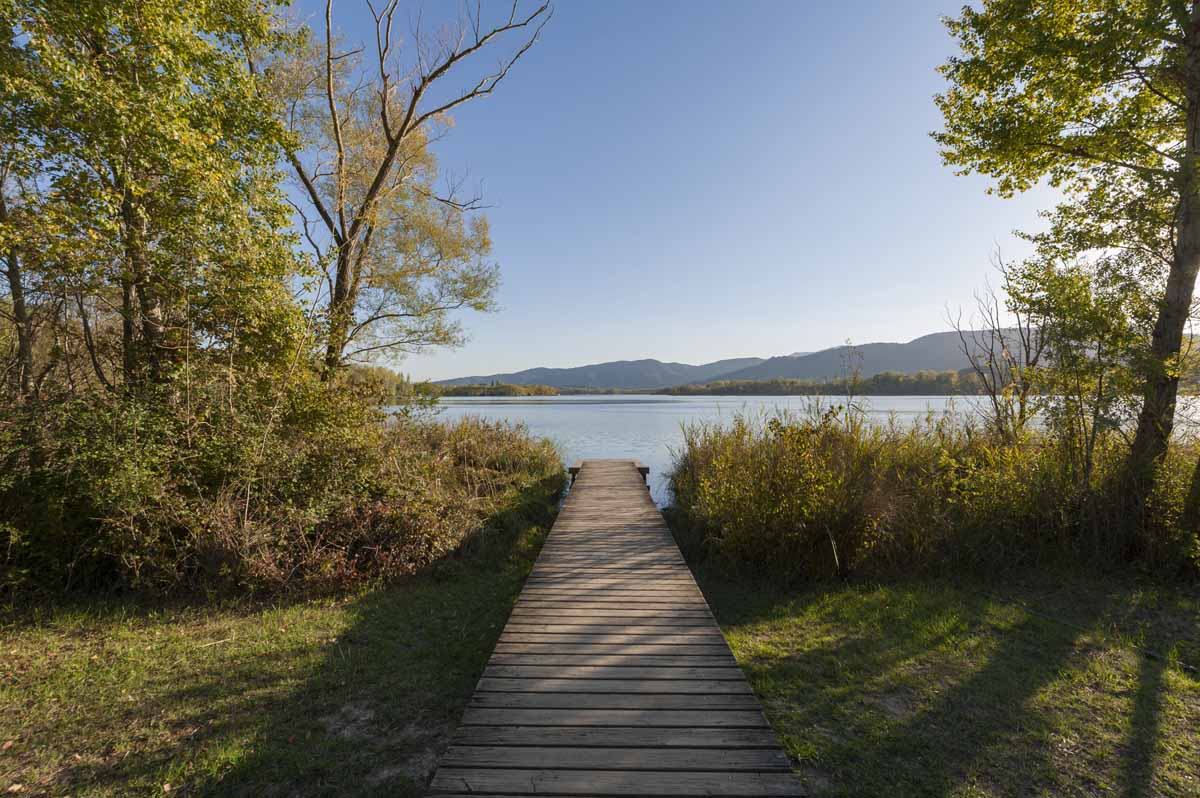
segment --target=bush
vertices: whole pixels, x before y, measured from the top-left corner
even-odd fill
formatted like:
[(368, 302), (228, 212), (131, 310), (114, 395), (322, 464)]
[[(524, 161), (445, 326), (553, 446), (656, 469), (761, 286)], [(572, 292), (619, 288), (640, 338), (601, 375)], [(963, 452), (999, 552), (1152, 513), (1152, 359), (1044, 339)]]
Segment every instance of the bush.
[(549, 501), (562, 485), (562, 464), (550, 443), (531, 439), (523, 429), (471, 420), (444, 425), (423, 414), (387, 418), (371, 403), (344, 386), (336, 390), (314, 378), (279, 388), (277, 381), (240, 389), (234, 402), (211, 382), (211, 395), (193, 392), (187, 413), (179, 401), (101, 394), (7, 408), (0, 420), (0, 438), (7, 444), (0, 456), (0, 544), (4, 552), (3, 587), (8, 591), (121, 587), (159, 592), (180, 588), (272, 590), (332, 588), (410, 573), (448, 554), (532, 492)]
[(826, 413), (780, 414), (764, 419), (737, 418), (729, 425), (696, 424), (687, 426), (671, 479), (675, 511), (686, 537), (728, 567), (790, 578), (966, 569), (978, 571), (1025, 567), (1055, 561), (1087, 561), (1102, 568), (1130, 565), (1165, 574), (1196, 573), (1200, 565), (1200, 544), (1195, 530), (1182, 529), (1180, 519), (1195, 453), (1180, 446), (1159, 472), (1149, 506), (1130, 508), (1118, 479), (1125, 452), (1118, 439), (1099, 447), (1093, 481), (1083, 485), (1052, 438), (1036, 433), (1016, 443), (1005, 443), (955, 419), (930, 417), (917, 425), (868, 425), (855, 412), (837, 409)]

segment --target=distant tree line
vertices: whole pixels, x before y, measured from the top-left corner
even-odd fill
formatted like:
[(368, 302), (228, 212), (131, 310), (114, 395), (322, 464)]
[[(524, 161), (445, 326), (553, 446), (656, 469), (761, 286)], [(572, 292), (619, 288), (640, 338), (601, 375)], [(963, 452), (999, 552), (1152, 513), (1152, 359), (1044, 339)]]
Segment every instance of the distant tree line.
[(446, 385), (429, 385), (428, 388), (433, 395), (449, 397), (510, 397), (533, 396), (552, 396), (559, 395), (559, 389), (551, 386), (541, 385), (522, 385), (495, 382), (488, 384)]
[(844, 395), (972, 395), (980, 393), (981, 385), (974, 373), (964, 372), (927, 370), (911, 374), (888, 371), (861, 378), (847, 377), (828, 380), (786, 379), (756, 380), (720, 380), (708, 383), (677, 386), (660, 391), (670, 395)]

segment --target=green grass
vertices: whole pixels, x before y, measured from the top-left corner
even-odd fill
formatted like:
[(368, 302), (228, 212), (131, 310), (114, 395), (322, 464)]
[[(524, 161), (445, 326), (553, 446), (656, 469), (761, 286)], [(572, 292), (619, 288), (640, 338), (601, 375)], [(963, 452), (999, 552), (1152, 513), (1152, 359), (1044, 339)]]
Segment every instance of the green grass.
[(1200, 627), (1200, 591), (1173, 587), (1140, 585), (1097, 578), (1041, 578), (1021, 584), (954, 583), (943, 580), (904, 581), (877, 585), (827, 585), (788, 591), (701, 571), (701, 583), (738, 658), (802, 777), (817, 794), (852, 796), (1200, 796), (1200, 671)]
[(27, 795), (260, 795), (419, 794), (486, 661), (553, 516), (552, 488), (549, 484), (498, 520), (498, 529), (424, 575), (350, 597), (263, 605), (147, 607), (109, 602), (85, 609), (44, 609), (7, 622), (0, 639), (0, 747), (0, 789)]

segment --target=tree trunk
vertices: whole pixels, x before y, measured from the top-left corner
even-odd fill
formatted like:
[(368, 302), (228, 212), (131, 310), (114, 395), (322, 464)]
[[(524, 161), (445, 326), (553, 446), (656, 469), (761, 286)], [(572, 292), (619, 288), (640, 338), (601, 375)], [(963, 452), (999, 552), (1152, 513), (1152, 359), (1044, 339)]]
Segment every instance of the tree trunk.
[(32, 323), (25, 300), (23, 280), (19, 258), (15, 250), (10, 249), (6, 259), (6, 272), (12, 304), (12, 313), (17, 333), (18, 351), (18, 388), (21, 399), (28, 399), (32, 392), (33, 356), (32, 337), (33, 339)]
[[(1188, 54), (1185, 72), (1187, 107), (1185, 153), (1179, 176), (1179, 199), (1176, 217), (1176, 247), (1152, 336), (1150, 348), (1155, 370), (1147, 377), (1142, 406), (1127, 465), (1135, 489), (1134, 498), (1140, 501), (1145, 499), (1150, 488), (1150, 470), (1166, 455), (1173, 427), (1179, 383), (1179, 359), (1200, 265), (1200, 181), (1196, 173), (1200, 165), (1200, 33), (1194, 23), (1188, 37)], [(1200, 20), (1200, 8), (1192, 7), (1193, 22)]]
[[(6, 273), (12, 304), (12, 314), (17, 333), (18, 351), (18, 391), (21, 399), (28, 399), (32, 392), (33, 358), (33, 327), (24, 292), (24, 279), (18, 254), (14, 246), (5, 254)], [(0, 220), (7, 222), (9, 218), (7, 204), (0, 196)]]
[(329, 305), (329, 326), (326, 343), (325, 368), (324, 376), (327, 380), (342, 364), (343, 353), (345, 348), (355, 299), (351, 291), (353, 281), (351, 271), (353, 264), (351, 248), (348, 244), (339, 249), (333, 293)]
[(127, 273), (123, 273), (121, 277), (122, 297), (122, 364), (123, 378), (126, 385), (132, 385), (137, 381), (136, 322), (136, 313), (135, 290), (132, 282)]
[(1129, 463), (1131, 474), (1140, 478), (1166, 454), (1172, 431), (1179, 384), (1178, 362), (1200, 263), (1200, 209), (1195, 197), (1183, 200), (1179, 223), (1179, 243), (1152, 336), (1151, 351), (1156, 368), (1147, 381), (1136, 434), (1131, 449)]
[[(131, 366), (136, 382), (145, 379), (156, 383), (164, 379), (163, 352), (165, 326), (162, 308), (150, 283), (150, 271), (146, 248), (146, 224), (126, 189), (122, 201), (121, 210), (128, 284), (125, 300), (126, 325), (135, 325), (131, 312), (135, 307), (139, 321), (140, 347), (133, 343), (134, 336), (128, 336), (127, 364)], [(132, 363), (128, 362), (132, 354)]]

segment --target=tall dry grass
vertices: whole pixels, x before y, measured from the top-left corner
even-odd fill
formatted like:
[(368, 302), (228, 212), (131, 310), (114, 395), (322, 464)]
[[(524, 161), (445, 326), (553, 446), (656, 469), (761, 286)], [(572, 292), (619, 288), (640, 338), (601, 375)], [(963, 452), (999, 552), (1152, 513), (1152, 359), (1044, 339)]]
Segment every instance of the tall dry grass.
[(445, 425), (420, 413), (389, 418), (362, 397), (313, 382), (291, 384), (277, 401), (249, 400), (239, 405), (196, 394), (188, 414), (161, 402), (97, 395), (0, 414), (0, 448), (0, 593), (53, 592), (76, 589), (132, 589), (160, 593), (182, 589), (251, 591), (326, 590), (411, 573), (450, 553), (473, 536), (485, 533), (528, 501), (552, 502), (563, 482), (562, 462), (551, 443), (533, 438), (523, 428), (469, 419)]
[(676, 514), (684, 539), (730, 568), (791, 578), (892, 574), (916, 571), (1019, 569), (1052, 562), (1142, 569), (1162, 575), (1196, 574), (1200, 567), (1200, 541), (1195, 530), (1183, 529), (1180, 520), (1195, 455), (1194, 447), (1180, 446), (1157, 474), (1149, 504), (1131, 508), (1120, 485), (1125, 448), (1116, 435), (1097, 446), (1094, 471), (1083, 481), (1070, 455), (1047, 432), (1034, 432), (1008, 444), (956, 417), (931, 415), (916, 424), (872, 424), (851, 407), (806, 412), (737, 418), (726, 424), (688, 424), (671, 478)]

